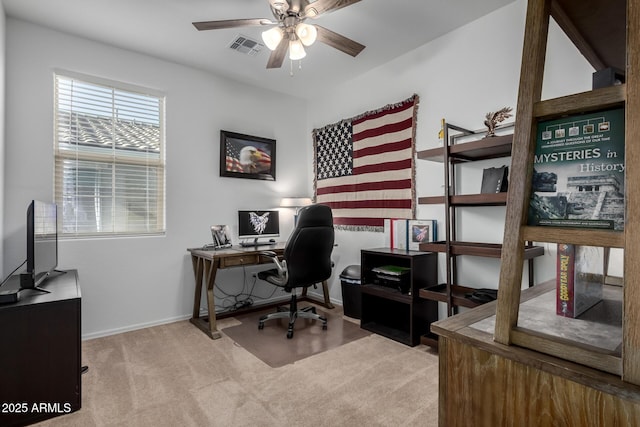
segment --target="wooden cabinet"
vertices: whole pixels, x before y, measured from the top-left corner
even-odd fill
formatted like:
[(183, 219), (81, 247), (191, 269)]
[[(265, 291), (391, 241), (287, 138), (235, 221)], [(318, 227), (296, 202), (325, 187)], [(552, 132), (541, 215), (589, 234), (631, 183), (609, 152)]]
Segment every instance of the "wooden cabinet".
[[(437, 284), (437, 254), (423, 252), (384, 248), (361, 251), (361, 291), (362, 297), (361, 327), (372, 332), (411, 346), (419, 344), (422, 336), (430, 334), (430, 326), (438, 317), (436, 302), (419, 298), (418, 293), (419, 289)], [(391, 286), (380, 280), (374, 269), (390, 265), (408, 269), (408, 291)]]
[[(446, 303), (448, 316), (455, 314), (458, 307), (475, 307), (479, 304), (465, 297), (475, 289), (473, 285), (467, 286), (461, 285), (458, 280), (457, 256), (466, 255), (500, 259), (503, 245), (490, 243), (459, 241), (457, 237), (456, 210), (461, 207), (488, 206), (506, 206), (507, 193), (463, 194), (456, 194), (456, 166), (462, 164), (475, 161), (510, 157), (511, 153), (513, 135), (509, 134), (483, 138), (480, 131), (472, 131), (444, 122), (444, 131), (446, 146), (421, 151), (417, 153), (417, 158), (428, 161), (444, 163), (444, 184), (445, 192), (444, 196), (418, 197), (418, 204), (442, 204), (445, 208), (445, 239), (441, 241), (421, 244), (419, 250), (437, 252), (446, 254), (446, 282), (429, 288), (424, 288), (419, 291), (419, 296), (423, 298)], [(533, 270), (532, 259), (545, 253), (543, 248), (527, 244), (525, 250), (526, 259), (529, 260), (529, 285), (533, 286)], [(466, 142), (459, 142), (461, 138), (472, 139)]]
[[(0, 340), (2, 347), (0, 354), (0, 402), (2, 406), (0, 413), (0, 426), (26, 425), (56, 416), (79, 410), (81, 406), (81, 302), (76, 270), (70, 270), (65, 273), (56, 272), (40, 286), (50, 293), (31, 290), (23, 290), (17, 303), (0, 305)], [(10, 288), (19, 286), (19, 276), (14, 276), (5, 286)]]

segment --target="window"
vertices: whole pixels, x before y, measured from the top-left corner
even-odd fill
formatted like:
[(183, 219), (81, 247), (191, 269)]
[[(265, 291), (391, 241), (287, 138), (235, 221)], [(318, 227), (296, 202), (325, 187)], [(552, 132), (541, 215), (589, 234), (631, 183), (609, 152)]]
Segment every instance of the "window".
[(55, 74), (54, 124), (55, 128), (55, 199), (59, 209), (61, 220), (60, 228), (62, 237), (74, 237), (163, 234), (165, 230), (164, 98), (143, 89), (126, 87), (121, 84), (84, 77), (79, 78)]

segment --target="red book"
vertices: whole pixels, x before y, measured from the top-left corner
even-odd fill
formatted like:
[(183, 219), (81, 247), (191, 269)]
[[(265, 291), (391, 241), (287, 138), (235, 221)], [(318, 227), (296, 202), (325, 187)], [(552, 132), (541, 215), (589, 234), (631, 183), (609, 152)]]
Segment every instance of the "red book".
[(604, 248), (566, 244), (558, 244), (557, 259), (556, 313), (561, 316), (575, 318), (602, 300), (604, 280)]

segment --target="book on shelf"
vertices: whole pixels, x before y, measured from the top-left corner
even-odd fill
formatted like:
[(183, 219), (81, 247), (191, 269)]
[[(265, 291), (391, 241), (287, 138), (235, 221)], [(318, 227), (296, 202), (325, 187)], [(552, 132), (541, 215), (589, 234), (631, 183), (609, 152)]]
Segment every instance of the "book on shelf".
[(405, 267), (393, 265), (383, 265), (383, 266), (372, 268), (372, 272), (383, 275), (388, 276), (400, 276), (404, 275), (409, 274), (411, 270), (409, 267)]
[(408, 235), (407, 237), (408, 241), (407, 245), (410, 250), (419, 250), (420, 243), (433, 242), (437, 240), (437, 220), (420, 219), (408, 220)]
[(506, 192), (508, 188), (508, 166), (502, 166), (500, 167), (483, 168), (483, 173), (481, 187), (481, 194)]
[(556, 312), (558, 316), (576, 318), (603, 299), (604, 271), (604, 248), (599, 247), (575, 245), (562, 243), (558, 244), (557, 257), (556, 300)]
[(538, 122), (528, 221), (529, 225), (570, 227), (598, 229), (624, 230), (625, 149), (624, 145), (625, 127), (623, 107), (593, 113), (576, 115), (553, 120)]
[(388, 218), (384, 220), (384, 229), (385, 247), (393, 249), (406, 249), (406, 239), (401, 238), (406, 235), (406, 219)]
[(437, 220), (415, 219), (385, 219), (384, 224), (385, 246), (394, 249), (399, 249), (418, 250), (420, 243), (437, 241)]

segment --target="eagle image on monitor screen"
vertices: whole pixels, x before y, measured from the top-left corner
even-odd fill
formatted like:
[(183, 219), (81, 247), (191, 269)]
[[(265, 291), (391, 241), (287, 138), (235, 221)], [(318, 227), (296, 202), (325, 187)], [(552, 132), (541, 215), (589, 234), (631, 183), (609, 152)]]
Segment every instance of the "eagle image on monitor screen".
[(250, 212), (250, 221), (256, 233), (260, 234), (264, 233), (265, 230), (269, 221), (269, 216), (270, 212), (266, 212), (260, 215), (254, 212)]

